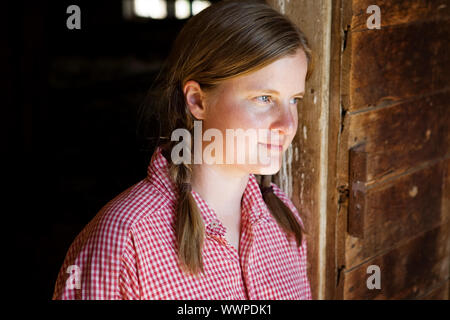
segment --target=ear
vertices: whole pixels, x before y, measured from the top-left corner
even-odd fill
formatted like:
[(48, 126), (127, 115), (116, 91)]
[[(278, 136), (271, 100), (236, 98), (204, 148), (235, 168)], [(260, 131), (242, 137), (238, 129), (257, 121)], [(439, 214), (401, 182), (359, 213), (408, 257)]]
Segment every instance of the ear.
[(206, 110), (205, 95), (197, 81), (190, 80), (186, 82), (183, 88), (183, 92), (185, 97), (186, 104), (192, 115), (198, 120), (204, 120), (206, 114)]

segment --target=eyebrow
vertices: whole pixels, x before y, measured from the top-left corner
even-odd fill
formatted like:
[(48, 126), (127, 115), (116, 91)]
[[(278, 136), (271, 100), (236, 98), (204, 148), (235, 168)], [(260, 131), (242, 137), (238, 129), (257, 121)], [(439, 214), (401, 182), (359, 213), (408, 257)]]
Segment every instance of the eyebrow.
[[(273, 94), (278, 95), (279, 95), (279, 92), (275, 90), (270, 89), (266, 89), (262, 88), (261, 89), (257, 88), (255, 89), (250, 90), (253, 91), (262, 91)], [(303, 90), (302, 92), (292, 95), (295, 96), (301, 96), (303, 97), (305, 93)]]

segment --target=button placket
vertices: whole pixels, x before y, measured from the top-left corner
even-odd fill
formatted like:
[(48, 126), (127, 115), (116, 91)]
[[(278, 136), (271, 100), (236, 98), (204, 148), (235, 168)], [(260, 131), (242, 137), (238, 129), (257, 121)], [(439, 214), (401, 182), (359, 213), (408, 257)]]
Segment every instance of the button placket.
[(225, 234), (225, 229), (218, 220), (214, 220), (210, 222), (207, 227), (208, 231), (212, 233), (213, 234), (218, 235), (223, 237)]
[(226, 228), (223, 226), (221, 222), (217, 220), (213, 220), (208, 224), (208, 228), (209, 230), (219, 242), (227, 248), (231, 254), (233, 258), (233, 260), (235, 260), (239, 261), (239, 253), (233, 245), (232, 246), (225, 237), (226, 232)]

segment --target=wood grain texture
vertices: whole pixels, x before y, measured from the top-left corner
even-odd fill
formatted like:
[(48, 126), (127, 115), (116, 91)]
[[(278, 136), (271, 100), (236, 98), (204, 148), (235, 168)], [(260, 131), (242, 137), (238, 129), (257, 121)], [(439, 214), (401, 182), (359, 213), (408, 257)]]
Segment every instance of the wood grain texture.
[(349, 197), (348, 220), (348, 233), (352, 236), (362, 239), (364, 238), (365, 229), (366, 201), (367, 189), (366, 191), (367, 171), (367, 153), (365, 150), (365, 145), (364, 143), (354, 147), (350, 150), (349, 161)]
[(449, 288), (450, 280), (447, 280), (442, 283), (436, 288), (433, 289), (428, 293), (423, 296), (418, 298), (420, 300), (449, 300)]
[[(412, 299), (422, 296), (447, 279), (449, 270), (450, 239), (449, 236), (449, 222), (426, 232), (419, 234), (413, 239), (384, 254), (375, 257), (358, 267), (347, 272), (345, 278), (344, 299)], [(381, 289), (375, 289), (369, 290), (366, 283), (368, 276), (367, 267), (371, 265), (379, 265), (381, 272)]]
[(331, 29), (330, 84), (328, 142), (328, 170), (327, 197), (326, 246), (326, 276), (325, 299), (341, 299), (341, 292), (338, 288), (340, 267), (338, 263), (340, 259), (337, 254), (342, 253), (336, 249), (340, 246), (336, 241), (338, 233), (347, 230), (339, 230), (340, 226), (337, 222), (340, 206), (339, 202), (341, 195), (338, 182), (338, 172), (337, 162), (339, 141), (341, 132), (341, 99), (340, 95), (341, 53), (342, 36), (341, 29), (341, 10), (342, 0), (333, 1)]
[[(342, 126), (337, 157), (337, 180), (341, 193), (337, 218), (337, 230), (348, 224), (349, 203), (347, 195), (349, 190), (349, 150), (365, 142), (367, 155), (366, 212), (364, 218), (364, 239), (351, 236), (340, 231), (336, 235), (337, 263), (339, 278), (337, 291), (343, 299), (448, 299), (448, 290), (450, 247), (449, 237), (450, 195), (450, 117), (449, 92), (450, 76), (447, 68), (450, 58), (450, 8), (448, 0), (426, 1), (412, 0), (371, 2), (367, 0), (343, 1), (341, 29), (343, 36), (341, 65)], [(382, 274), (382, 290), (367, 290), (367, 266), (372, 264), (380, 265)], [(371, 3), (381, 7), (381, 29), (367, 30), (366, 25), (367, 15), (366, 10)]]
[(376, 255), (388, 250), (401, 242), (414, 237), (425, 230), (429, 230), (449, 220), (446, 213), (441, 212), (440, 201), (442, 197), (442, 182), (444, 170), (443, 160), (416, 172), (399, 177), (390, 182), (379, 185), (366, 191), (366, 209), (363, 230), (364, 236), (363, 240), (349, 236), (347, 240), (347, 259), (346, 264), (347, 268), (351, 268)]
[(449, 87), (450, 81), (450, 73), (446, 67), (450, 64), (450, 41), (445, 39), (450, 39), (450, 20), (433, 21), (397, 27), (393, 27), (377, 30), (369, 30), (365, 32), (349, 32), (348, 36), (344, 62), (343, 89), (342, 95), (344, 108), (352, 112), (428, 94)]
[(384, 178), (407, 171), (423, 162), (444, 157), (450, 151), (450, 109), (449, 105), (450, 97), (450, 90), (414, 100), (367, 112), (349, 115), (349, 142), (355, 145), (362, 142), (366, 142), (366, 150), (368, 154), (367, 177), (369, 184)]
[(371, 0), (352, 0), (352, 8), (351, 31), (360, 31), (367, 30), (367, 20), (371, 14), (367, 12), (367, 8), (371, 5), (375, 4), (380, 7), (381, 17), (381, 28), (402, 24), (422, 22), (425, 21), (445, 20), (450, 18), (450, 1), (448, 0), (433, 1), (415, 0), (391, 1), (393, 0), (379, 0), (375, 1)]

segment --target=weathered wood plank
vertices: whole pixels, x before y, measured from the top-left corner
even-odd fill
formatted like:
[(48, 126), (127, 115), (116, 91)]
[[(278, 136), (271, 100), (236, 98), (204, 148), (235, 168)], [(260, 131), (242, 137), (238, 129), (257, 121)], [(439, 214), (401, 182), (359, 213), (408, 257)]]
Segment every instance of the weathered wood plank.
[(368, 183), (393, 175), (400, 173), (415, 167), (422, 162), (440, 158), (449, 153), (450, 147), (450, 91), (446, 91), (437, 94), (371, 111), (348, 116), (349, 123), (349, 142), (352, 146), (366, 141), (366, 152), (368, 153), (367, 172)]
[(366, 212), (366, 190), (367, 168), (367, 154), (365, 151), (365, 144), (363, 144), (356, 146), (350, 150), (349, 161), (350, 166), (349, 169), (349, 197), (348, 220), (348, 231), (350, 235), (360, 238), (364, 238), (364, 223)]
[(348, 69), (344, 74), (343, 106), (350, 111), (361, 110), (388, 102), (397, 101), (428, 94), (449, 87), (450, 81), (450, 73), (446, 67), (450, 64), (450, 20), (435, 21), (377, 30), (369, 30), (365, 32), (349, 32), (347, 43), (351, 50), (346, 49), (344, 65)]
[[(327, 174), (327, 196), (326, 247), (326, 282), (325, 299), (342, 299), (342, 291), (338, 286), (340, 265), (338, 264), (344, 255), (339, 247), (343, 242), (337, 242), (339, 232), (347, 232), (343, 227), (340, 231), (340, 226), (337, 222), (337, 218), (340, 205), (338, 201), (340, 197), (337, 178), (338, 174), (337, 162), (341, 123), (340, 83), (341, 81), (341, 46), (342, 42), (341, 21), (341, 12), (342, 0), (333, 1), (331, 29), (330, 74), (330, 84), (329, 117), (327, 157), (328, 161)], [(342, 254), (341, 258), (338, 254)]]
[[(348, 191), (349, 159), (349, 149), (364, 142), (368, 156), (367, 168), (366, 199), (367, 210), (364, 221), (364, 240), (337, 233), (337, 251), (345, 247), (344, 262), (338, 257), (337, 267), (344, 267), (338, 286), (344, 299), (388, 299), (411, 298), (437, 299), (448, 296), (449, 285), (441, 285), (449, 276), (450, 245), (449, 241), (450, 189), (449, 173), (450, 169), (450, 115), (449, 94), (450, 74), (447, 67), (450, 61), (450, 0), (425, 1), (417, 0), (387, 1), (353, 0), (342, 4), (342, 27), (346, 36), (343, 45), (341, 94), (344, 119), (338, 155), (337, 186)], [(372, 264), (379, 264), (382, 274), (382, 290), (368, 290), (366, 286), (366, 268)], [(367, 30), (367, 7), (373, 3), (381, 7), (381, 29)], [(347, 218), (348, 202), (343, 191), (337, 218), (337, 230), (348, 223)]]
[(371, 14), (367, 12), (367, 8), (371, 5), (375, 4), (380, 7), (381, 17), (381, 26), (382, 28), (390, 26), (408, 23), (412, 23), (424, 21), (450, 19), (450, 1), (448, 0), (435, 1), (413, 0), (391, 1), (393, 0), (378, 0), (375, 2), (372, 0), (352, 0), (352, 10), (351, 29), (352, 31), (367, 30), (367, 20)]
[[(377, 256), (369, 261), (345, 274), (344, 295), (344, 299), (412, 299), (416, 297), (422, 296), (447, 278), (449, 271), (449, 253), (450, 249), (449, 226), (449, 222), (445, 224), (421, 234), (415, 238), (382, 255)], [(381, 275), (381, 289), (373, 289), (371, 290), (367, 288), (367, 280), (370, 275), (366, 273), (369, 265), (376, 265), (380, 267)]]
[(425, 168), (414, 173), (400, 177), (389, 183), (385, 183), (366, 191), (365, 199), (366, 207), (363, 231), (364, 239), (360, 239), (349, 236), (346, 255), (347, 259), (346, 264), (347, 268), (351, 268), (359, 264), (363, 261), (388, 249), (400, 242), (411, 238), (425, 230), (429, 230), (447, 220), (446, 214), (441, 212), (442, 180), (444, 171), (443, 160), (436, 164)]

